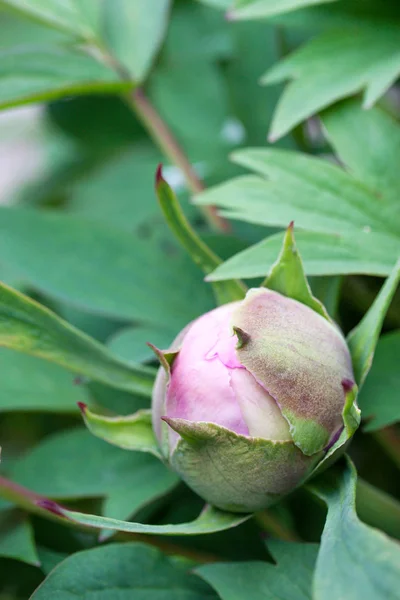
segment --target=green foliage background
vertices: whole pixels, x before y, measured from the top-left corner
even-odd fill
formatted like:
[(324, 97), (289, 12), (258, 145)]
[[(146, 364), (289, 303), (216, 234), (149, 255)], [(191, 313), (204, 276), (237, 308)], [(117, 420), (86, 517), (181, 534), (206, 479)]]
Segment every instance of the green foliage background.
[[(103, 0), (0, 0), (0, 279), (0, 446), (0, 600), (138, 599), (307, 600), (399, 599), (400, 571), (400, 461), (399, 405), (400, 297), (398, 292), (400, 244), (400, 4), (394, 0)], [(270, 509), (249, 518), (203, 508), (203, 502), (146, 449), (158, 454), (146, 425), (156, 363), (146, 341), (165, 349), (183, 326), (221, 301), (241, 296), (241, 279), (258, 286), (278, 257), (287, 225), (294, 219), (296, 240), (313, 292), (348, 336), (358, 381), (363, 383), (359, 398), (363, 421), (345, 459)], [(165, 189), (159, 201), (183, 247), (169, 229), (154, 192), (154, 175), (159, 161), (183, 208), (183, 216)], [(113, 438), (107, 418), (123, 415), (118, 447), (103, 440)], [(93, 436), (84, 426), (77, 403), (87, 404), (86, 424), (104, 439)], [(1, 180), (14, 173), (11, 184), (2, 193)], [(140, 420), (128, 417), (140, 409)]]

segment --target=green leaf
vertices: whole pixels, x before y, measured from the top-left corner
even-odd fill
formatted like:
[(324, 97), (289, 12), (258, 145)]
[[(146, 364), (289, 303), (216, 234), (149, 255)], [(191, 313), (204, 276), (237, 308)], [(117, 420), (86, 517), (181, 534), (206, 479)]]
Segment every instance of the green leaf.
[(24, 456), (19, 459), (13, 464), (10, 475), (14, 481), (40, 495), (57, 499), (103, 498), (102, 512), (105, 516), (117, 518), (128, 518), (155, 500), (170, 492), (179, 478), (154, 457), (142, 453), (127, 452), (96, 438), (83, 428), (76, 428), (71, 430), (50, 435)]
[(286, 87), (279, 101), (273, 120), (269, 136), (271, 141), (278, 139), (304, 120), (336, 101), (364, 90), (364, 106), (369, 108), (380, 98), (395, 81), (400, 73), (400, 29), (395, 23), (381, 23), (379, 27), (359, 21), (358, 27), (341, 29), (324, 33), (311, 41), (270, 69), (262, 79), (263, 84), (277, 83), (287, 79), (292, 80)]
[(0, 7), (5, 7), (14, 10), (22, 16), (30, 18), (38, 22), (53, 28), (66, 32), (74, 37), (78, 37), (91, 41), (95, 36), (99, 28), (101, 13), (102, 3), (97, 0), (0, 0)]
[(127, 416), (109, 417), (91, 412), (86, 405), (81, 405), (82, 415), (87, 427), (92, 434), (120, 448), (150, 453), (159, 458), (161, 458), (159, 447), (152, 428), (151, 410), (140, 410), (134, 414)]
[(372, 528), (359, 521), (355, 509), (356, 470), (348, 458), (347, 463), (343, 462), (333, 470), (328, 471), (323, 477), (314, 481), (310, 487), (312, 491), (324, 500), (328, 506), (328, 514), (321, 540), (321, 544), (316, 566), (313, 585), (313, 599), (318, 600), (325, 600), (333, 598), (346, 598), (346, 600), (380, 600), (395, 599), (398, 595), (398, 584), (400, 576), (400, 549), (399, 545), (377, 529)]
[[(166, 220), (168, 224), (175, 236), (181, 244), (187, 251), (193, 260), (202, 270), (207, 275), (217, 267), (222, 261), (199, 237), (191, 227), (180, 206), (176, 196), (169, 185), (163, 178), (160, 165), (158, 169), (156, 177), (156, 190), (160, 205)], [(234, 301), (243, 299), (246, 292), (246, 286), (241, 282), (233, 280), (222, 283), (216, 283), (212, 284), (213, 290), (218, 304), (223, 304)]]
[(185, 563), (163, 555), (159, 550), (140, 543), (125, 543), (123, 544), (113, 544), (82, 551), (74, 554), (57, 566), (32, 596), (32, 600), (66, 600), (72, 596), (78, 600), (85, 600), (96, 597), (105, 600), (143, 600), (147, 599), (168, 600), (175, 598), (181, 600), (217, 600), (207, 585), (190, 573)]
[(276, 0), (237, 0), (232, 8), (228, 13), (230, 20), (255, 19), (262, 19), (300, 9), (301, 8), (318, 4), (324, 4), (335, 0), (280, 0), (280, 2), (276, 2)]
[(277, 565), (272, 565), (265, 562), (258, 561), (235, 563), (220, 563), (205, 565), (198, 568), (194, 571), (208, 582), (218, 593), (222, 600), (243, 600), (247, 598), (254, 600), (303, 600), (310, 600), (311, 592), (312, 576), (318, 552), (318, 544), (295, 543), (278, 540), (269, 540), (268, 548), (276, 561)]
[(154, 377), (154, 370), (145, 367), (128, 365), (113, 357), (104, 346), (79, 331), (58, 317), (48, 309), (7, 286), (0, 284), (0, 345), (15, 350), (40, 357), (64, 367), (76, 373), (81, 374), (114, 387), (127, 390), (145, 395), (151, 394)]
[(322, 303), (314, 297), (305, 275), (301, 258), (296, 246), (293, 230), (293, 223), (291, 223), (286, 232), (281, 252), (277, 260), (272, 267), (263, 285), (266, 287), (300, 302), (311, 308), (329, 321), (331, 321)]
[(111, 51), (136, 82), (140, 82), (145, 79), (165, 34), (170, 4), (170, 0), (121, 0), (105, 0), (105, 37)]
[(357, 383), (361, 387), (371, 367), (376, 346), (385, 316), (400, 280), (400, 259), (399, 259), (391, 274), (386, 280), (374, 302), (359, 324), (350, 332), (347, 339), (352, 357), (354, 371)]
[(63, 214), (0, 207), (0, 253), (4, 264), (14, 269), (24, 281), (52, 296), (86, 310), (102, 315), (155, 324), (167, 329), (174, 335), (190, 321), (213, 307), (212, 295), (195, 266), (171, 241), (169, 237), (163, 234), (142, 239), (118, 228)]
[(31, 526), (25, 515), (13, 509), (0, 512), (0, 556), (14, 559), (36, 566), (41, 565), (38, 557), (33, 535), (33, 531)]
[(400, 152), (400, 123), (393, 118), (379, 107), (374, 107), (367, 111), (362, 108), (357, 100), (346, 100), (323, 112), (321, 118), (329, 140), (336, 152), (355, 178), (367, 185), (380, 200), (382, 196), (392, 204), (392, 219), (400, 220), (398, 205), (398, 197), (400, 193), (400, 180), (398, 174), (398, 162), (397, 158)]
[[(354, 235), (367, 231), (378, 232), (400, 237), (400, 220), (393, 219), (393, 208), (391, 203), (375, 194), (341, 168), (324, 160), (293, 151), (261, 148), (248, 148), (234, 152), (231, 156), (234, 162), (256, 172), (259, 176), (241, 176), (203, 192), (196, 197), (196, 205), (215, 205), (223, 209), (223, 216), (252, 223), (285, 227), (293, 220), (296, 227), (311, 231), (340, 234), (350, 233)], [(313, 210), (310, 212), (310, 198), (313, 198)]]
[(188, 523), (161, 525), (155, 525), (139, 523), (135, 523), (68, 510), (56, 504), (56, 510), (60, 516), (65, 517), (70, 523), (96, 528), (123, 532), (172, 536), (176, 535), (181, 536), (201, 535), (219, 532), (239, 525), (249, 519), (251, 515), (226, 512), (211, 506), (206, 506), (205, 508), (195, 520)]
[[(327, 275), (356, 274), (368, 274), (380, 276), (386, 276), (392, 271), (396, 257), (400, 251), (400, 241), (385, 235), (369, 232), (360, 233), (356, 236), (349, 233), (337, 234), (328, 234), (300, 231), (296, 235), (297, 245), (302, 258), (306, 275), (314, 276)], [(215, 281), (236, 278), (247, 278), (263, 277), (275, 261), (283, 242), (283, 234), (276, 234), (241, 252), (229, 259), (208, 276), (206, 280)]]
[(363, 417), (367, 422), (364, 428), (365, 431), (374, 431), (392, 424), (400, 420), (400, 405), (399, 401), (400, 377), (400, 372), (398, 366), (398, 358), (400, 355), (400, 331), (395, 331), (382, 336), (379, 340), (376, 346), (376, 350), (370, 373), (368, 374), (359, 397), (359, 402)]
[(66, 370), (44, 360), (7, 349), (1, 348), (0, 353), (0, 413), (4, 411), (24, 411), (77, 412), (77, 403), (90, 401), (87, 392), (83, 385), (75, 385), (73, 376)]
[(0, 52), (1, 59), (0, 66), (0, 109), (30, 103), (47, 101), (72, 95), (99, 93), (117, 93), (125, 91), (132, 86), (131, 82), (121, 80), (116, 73), (90, 56), (80, 51), (69, 48), (53, 45), (45, 46), (21, 46)]

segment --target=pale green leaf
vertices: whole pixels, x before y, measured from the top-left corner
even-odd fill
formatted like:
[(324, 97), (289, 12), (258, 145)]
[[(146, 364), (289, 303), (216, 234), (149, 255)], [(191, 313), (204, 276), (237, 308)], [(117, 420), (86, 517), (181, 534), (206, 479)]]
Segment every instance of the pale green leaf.
[(73, 597), (77, 600), (99, 599), (104, 600), (148, 600), (152, 599), (163, 600), (216, 600), (216, 596), (208, 586), (189, 572), (186, 564), (165, 556), (157, 549), (141, 543), (126, 543), (101, 546), (73, 554), (55, 568), (40, 587), (32, 595), (32, 600), (68, 600)]
[[(293, 151), (261, 148), (248, 148), (232, 153), (233, 162), (251, 169), (261, 176), (247, 175), (236, 178), (208, 190), (196, 196), (196, 205), (215, 205), (223, 209), (224, 216), (252, 223), (285, 227), (293, 220), (296, 226), (311, 231), (341, 234), (347, 232), (353, 233), (367, 231), (387, 233), (400, 237), (400, 220), (393, 219), (393, 209), (391, 203), (384, 198), (379, 197), (339, 167), (324, 160)], [(310, 208), (310, 199), (312, 199), (312, 212)]]
[(398, 166), (398, 157), (400, 153), (400, 123), (379, 107), (374, 107), (367, 111), (361, 107), (358, 101), (348, 100), (342, 102), (323, 112), (321, 118), (330, 142), (344, 164), (357, 179), (367, 185), (379, 197), (383, 196), (391, 201), (393, 220), (400, 220), (398, 197), (400, 193), (400, 182)]
[(272, 267), (263, 285), (268, 288), (303, 303), (328, 320), (330, 320), (328, 315), (322, 303), (314, 297), (304, 272), (302, 261), (295, 242), (293, 231), (293, 223), (288, 228), (285, 235), (281, 252), (276, 262)]
[[(368, 274), (380, 276), (387, 276), (393, 268), (396, 257), (400, 252), (400, 241), (386, 235), (363, 232), (356, 235), (351, 233), (335, 234), (325, 234), (313, 232), (299, 231), (296, 235), (296, 240), (303, 262), (306, 275), (313, 275)], [(282, 245), (283, 238), (282, 234), (276, 234), (241, 252), (229, 259), (206, 278), (213, 281), (236, 278), (246, 278), (264, 277), (276, 259)]]
[(0, 512), (0, 556), (17, 560), (36, 566), (41, 565), (38, 556), (33, 535), (33, 531), (31, 525), (24, 514), (12, 509)]
[(270, 140), (277, 140), (298, 124), (336, 101), (365, 90), (365, 105), (370, 107), (396, 80), (400, 73), (400, 29), (396, 24), (382, 23), (378, 28), (361, 22), (357, 28), (343, 28), (325, 33), (312, 40), (270, 69), (261, 81), (266, 84), (276, 83), (288, 79), (292, 80), (286, 87), (278, 103), (270, 131)]
[(161, 43), (166, 31), (170, 0), (105, 0), (105, 36), (111, 51), (135, 81), (140, 82), (145, 79)]
[(158, 348), (163, 349), (169, 348), (175, 335), (171, 332), (164, 328), (147, 325), (125, 328), (119, 331), (108, 340), (107, 345), (114, 354), (129, 363), (147, 362), (154, 360), (154, 353), (147, 343), (149, 342)]
[(92, 434), (106, 441), (111, 444), (124, 449), (150, 453), (159, 458), (161, 458), (159, 447), (152, 428), (151, 410), (140, 410), (135, 414), (127, 416), (109, 417), (94, 413), (85, 406), (81, 406), (82, 414), (84, 420), (87, 427)]
[(356, 380), (360, 389), (371, 367), (376, 346), (385, 316), (400, 280), (400, 258), (392, 272), (385, 282), (374, 302), (359, 324), (350, 332), (347, 339), (349, 348), (352, 356), (353, 366)]
[(96, 37), (99, 27), (101, 19), (102, 1), (98, 0), (0, 0), (0, 7), (4, 7), (13, 10), (18, 14), (67, 33), (74, 37), (82, 38), (89, 41)]
[(399, 359), (400, 353), (400, 331), (395, 331), (382, 336), (378, 341), (374, 358), (370, 372), (367, 377), (359, 397), (359, 403), (363, 417), (367, 422), (364, 428), (367, 431), (373, 431), (390, 425), (400, 420), (400, 403), (399, 399), (400, 381)]
[(116, 388), (123, 389), (145, 395), (150, 395), (153, 383), (154, 371), (149, 368), (129, 365), (115, 358), (103, 345), (79, 331), (45, 307), (3, 284), (0, 284), (0, 345), (15, 350), (36, 356), (58, 364), (74, 372), (104, 383)]
[(247, 598), (253, 600), (296, 600), (311, 600), (311, 591), (312, 577), (318, 550), (318, 544), (291, 543), (278, 540), (269, 540), (268, 547), (277, 563), (273, 565), (265, 562), (217, 563), (198, 567), (195, 572), (208, 582), (218, 593), (222, 600), (243, 600)]
[(313, 599), (318, 600), (330, 600), (334, 598), (346, 598), (346, 600), (396, 600), (398, 596), (398, 588), (400, 577), (400, 546), (380, 531), (364, 524), (358, 519), (355, 509), (356, 481), (356, 470), (348, 458), (347, 463), (343, 462), (310, 485), (312, 491), (322, 498), (328, 505), (328, 513), (322, 537), (313, 583)]
[(22, 46), (4, 50), (0, 54), (0, 109), (30, 103), (47, 101), (66, 96), (74, 95), (100, 93), (117, 93), (125, 91), (133, 84), (126, 80), (121, 80), (113, 70), (97, 61), (92, 57), (80, 51), (70, 48), (53, 45), (45, 46)]
[(324, 4), (335, 0), (248, 0), (236, 0), (233, 7), (228, 14), (230, 20), (258, 19), (262, 19), (296, 10), (308, 6), (312, 6), (318, 4)]

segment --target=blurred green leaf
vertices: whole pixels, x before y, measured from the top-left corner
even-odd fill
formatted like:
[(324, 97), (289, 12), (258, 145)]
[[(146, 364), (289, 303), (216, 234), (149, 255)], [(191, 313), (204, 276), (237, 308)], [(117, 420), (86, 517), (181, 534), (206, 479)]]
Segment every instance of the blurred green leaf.
[(34, 540), (33, 531), (27, 517), (18, 511), (13, 509), (0, 512), (0, 556), (14, 559), (36, 566), (40, 565)]
[(181, 600), (217, 600), (207, 585), (188, 572), (188, 566), (164, 555), (157, 549), (138, 543), (126, 543), (124, 544), (114, 544), (83, 551), (70, 556), (58, 566), (32, 596), (32, 600), (64, 600), (72, 594), (76, 599), (83, 599), (96, 596), (104, 600), (124, 600), (152, 598), (159, 600), (170, 600), (174, 598)]
[(348, 458), (347, 463), (343, 462), (310, 485), (312, 491), (324, 500), (328, 506), (328, 514), (321, 540), (321, 544), (316, 566), (313, 585), (313, 599), (318, 600), (326, 600), (334, 598), (346, 598), (346, 600), (381, 600), (395, 599), (398, 595), (398, 584), (400, 576), (400, 546), (380, 531), (370, 527), (359, 521), (355, 510), (356, 470)]
[(65, 32), (75, 37), (83, 38), (90, 41), (96, 36), (101, 20), (101, 15), (102, 3), (98, 0), (0, 0), (0, 6), (14, 10), (22, 16), (36, 20), (38, 22)]
[(123, 449), (143, 452), (152, 454), (158, 458), (161, 458), (159, 446), (152, 427), (151, 410), (140, 410), (132, 415), (111, 417), (95, 413), (89, 410), (86, 406), (82, 406), (81, 408), (84, 421), (89, 431), (95, 436), (111, 444)]
[(161, 43), (166, 30), (170, 0), (121, 0), (105, 0), (105, 23), (106, 39), (111, 51), (136, 82), (140, 82), (145, 79)]
[(108, 517), (121, 518), (129, 518), (144, 506), (167, 493), (176, 485), (178, 478), (154, 457), (142, 453), (127, 452), (96, 438), (86, 429), (79, 427), (72, 430), (50, 435), (24, 456), (15, 462), (11, 471), (11, 476), (14, 481), (39, 494), (57, 499), (74, 499), (100, 497), (104, 498), (102, 513)]
[(373, 431), (390, 425), (400, 420), (400, 404), (399, 400), (400, 378), (399, 364), (400, 348), (400, 331), (395, 331), (382, 336), (378, 341), (375, 354), (370, 373), (367, 377), (359, 397), (359, 404), (362, 411), (363, 418), (368, 420), (363, 430), (369, 431)]
[(83, 386), (74, 384), (73, 375), (60, 367), (44, 360), (7, 349), (0, 348), (0, 370), (1, 374), (0, 385), (0, 413), (6, 411), (18, 411), (77, 412), (77, 402), (89, 402), (88, 393)]
[(0, 109), (30, 103), (47, 101), (57, 98), (71, 95), (88, 94), (97, 92), (106, 93), (116, 93), (125, 91), (131, 87), (132, 82), (121, 80), (115, 72), (90, 56), (72, 48), (68, 48), (54, 45), (28, 47), (24, 46), (3, 50), (0, 54)]
[(146, 395), (151, 393), (154, 375), (154, 371), (145, 367), (129, 365), (113, 357), (104, 346), (80, 332), (46, 308), (27, 297), (0, 283), (0, 345), (15, 350), (43, 358), (75, 372), (89, 377), (115, 387)]
[(168, 236), (160, 235), (155, 239), (150, 236), (139, 239), (120, 229), (71, 216), (57, 214), (0, 207), (0, 251), (4, 264), (11, 266), (30, 284), (54, 297), (95, 313), (123, 319), (131, 319), (159, 325), (171, 331), (173, 335), (188, 322), (213, 307), (211, 291), (203, 283), (201, 274), (188, 258), (171, 242)]
[(208, 582), (218, 593), (222, 600), (277, 600), (310, 600), (311, 592), (312, 576), (318, 552), (318, 544), (291, 543), (278, 540), (269, 540), (268, 548), (276, 561), (277, 565), (272, 565), (265, 562), (219, 563), (198, 567), (195, 572)]
[(325, 33), (314, 39), (270, 69), (262, 79), (263, 84), (277, 83), (287, 79), (292, 80), (286, 87), (278, 103), (269, 134), (270, 140), (276, 140), (284, 135), (299, 123), (336, 101), (365, 89), (364, 106), (369, 108), (379, 99), (396, 80), (400, 73), (400, 27), (391, 23), (383, 23), (378, 27), (360, 22), (357, 28), (345, 28)]
[(248, 19), (262, 19), (299, 9), (308, 6), (319, 4), (324, 4), (335, 0), (281, 0), (278, 2), (275, 0), (236, 0), (233, 7), (229, 12), (229, 18), (233, 20)]
[[(257, 176), (247, 175), (236, 178), (207, 190), (196, 196), (196, 204), (201, 205), (213, 204), (223, 208), (222, 214), (227, 217), (264, 225), (287, 226), (293, 219), (295, 226), (306, 230), (341, 234), (348, 231), (356, 235), (368, 228), (374, 232), (387, 233), (400, 238), (400, 220), (393, 219), (393, 210), (390, 202), (383, 198), (379, 198), (371, 191), (339, 167), (323, 160), (293, 151), (261, 148), (247, 148), (233, 153), (232, 158), (235, 162), (256, 172)], [(310, 211), (310, 197), (313, 203)]]
[(128, 362), (146, 362), (154, 360), (154, 353), (146, 342), (150, 342), (159, 349), (168, 349), (173, 340), (173, 336), (170, 332), (159, 327), (145, 326), (131, 327), (120, 330), (113, 336), (109, 340), (107, 344), (111, 351), (122, 359)]
[[(382, 276), (389, 275), (394, 266), (395, 258), (400, 253), (400, 240), (384, 235), (376, 233), (360, 232), (357, 236), (350, 233), (325, 234), (315, 232), (299, 231), (296, 235), (296, 240), (303, 262), (306, 275), (335, 275), (355, 273), (361, 273)], [(282, 245), (283, 238), (282, 234), (276, 234), (230, 258), (207, 277), (207, 281), (237, 278), (247, 278), (263, 277), (275, 261)]]
[(392, 272), (385, 282), (374, 302), (361, 321), (349, 334), (347, 338), (348, 345), (351, 353), (354, 371), (356, 380), (360, 389), (371, 367), (376, 347), (386, 313), (389, 307), (400, 280), (400, 257)]
[(335, 105), (322, 113), (321, 118), (330, 142), (340, 158), (355, 177), (369, 187), (375, 193), (378, 198), (384, 197), (391, 202), (393, 220), (400, 221), (398, 199), (400, 192), (400, 181), (398, 169), (398, 158), (400, 151), (400, 123), (379, 107), (375, 107), (367, 111), (361, 107), (358, 101), (348, 100)]

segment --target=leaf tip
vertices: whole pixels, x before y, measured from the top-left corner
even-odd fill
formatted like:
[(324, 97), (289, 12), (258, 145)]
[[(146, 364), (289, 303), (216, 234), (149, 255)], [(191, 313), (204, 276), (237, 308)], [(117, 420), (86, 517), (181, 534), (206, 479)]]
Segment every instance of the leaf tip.
[(66, 518), (61, 506), (55, 502), (49, 499), (43, 498), (36, 501), (36, 505), (41, 508), (46, 510), (60, 517), (65, 518)]
[(233, 330), (238, 339), (238, 343), (236, 347), (237, 349), (241, 349), (242, 348), (247, 344), (249, 343), (250, 339), (250, 335), (240, 328), (235, 326), (233, 326)]
[(155, 186), (158, 187), (161, 183), (165, 182), (165, 180), (162, 173), (163, 165), (162, 163), (159, 163), (156, 170), (155, 179)]
[(341, 381), (341, 384), (345, 393), (347, 393), (351, 391), (355, 385), (355, 381), (354, 383), (351, 379), (345, 378)]
[(82, 414), (85, 415), (87, 407), (87, 404), (83, 402), (79, 401), (77, 404)]

